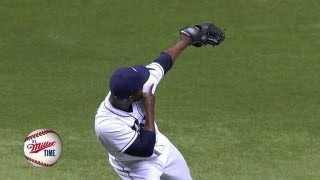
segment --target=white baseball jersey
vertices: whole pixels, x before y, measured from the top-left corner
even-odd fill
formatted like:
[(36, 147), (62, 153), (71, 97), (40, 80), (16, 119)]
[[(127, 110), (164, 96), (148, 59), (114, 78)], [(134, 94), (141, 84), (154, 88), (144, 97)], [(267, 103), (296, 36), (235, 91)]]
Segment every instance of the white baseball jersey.
[[(167, 143), (167, 139), (159, 131), (155, 122), (156, 143), (154, 149), (154, 154), (150, 157), (137, 157), (128, 155), (123, 152), (134, 142), (137, 137), (139, 133), (140, 128), (145, 124), (145, 109), (143, 105), (141, 100), (136, 102), (132, 102), (132, 112), (127, 112), (113, 107), (109, 101), (111, 93), (109, 92), (107, 96), (100, 106), (98, 110), (96, 115), (95, 126), (96, 133), (101, 144), (103, 145), (110, 155), (121, 161), (144, 159), (155, 157), (162, 153), (163, 149)], [(164, 71), (161, 65), (155, 62), (154, 62), (146, 66), (149, 70), (150, 74), (149, 78), (145, 84), (143, 88), (144, 92), (148, 91), (151, 85), (154, 84), (153, 89), (153, 94), (157, 86), (163, 77), (164, 75)]]

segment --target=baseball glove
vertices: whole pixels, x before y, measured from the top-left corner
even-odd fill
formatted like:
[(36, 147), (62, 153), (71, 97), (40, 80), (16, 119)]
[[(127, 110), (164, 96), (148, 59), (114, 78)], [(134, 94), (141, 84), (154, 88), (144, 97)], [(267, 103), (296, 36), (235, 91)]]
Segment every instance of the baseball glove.
[(209, 45), (216, 46), (223, 42), (225, 38), (225, 34), (224, 31), (213, 24), (211, 23), (203, 23), (203, 24), (188, 26), (185, 27), (180, 29), (180, 33), (184, 34), (188, 36), (192, 39), (192, 45), (196, 47), (201, 47), (201, 46), (209, 44)]

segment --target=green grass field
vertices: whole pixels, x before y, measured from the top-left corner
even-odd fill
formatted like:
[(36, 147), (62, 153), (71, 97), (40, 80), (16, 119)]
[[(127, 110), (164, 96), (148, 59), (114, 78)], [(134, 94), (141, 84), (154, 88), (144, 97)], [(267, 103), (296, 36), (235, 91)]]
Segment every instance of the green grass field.
[[(178, 148), (184, 154), (195, 180), (228, 179), (320, 179), (320, 10), (320, 3), (316, 0), (230, 0), (172, 1), (168, 0), (154, 1), (79, 0), (75, 1), (54, 0), (0, 0), (0, 88), (1, 102), (0, 147), (1, 161), (0, 172), (2, 179), (120, 179), (106, 160), (105, 152), (96, 139), (94, 131), (94, 117), (96, 110), (108, 91), (109, 76), (118, 67), (136, 64), (148, 64), (163, 50), (173, 44), (178, 38), (178, 29), (184, 25), (209, 21), (227, 29), (227, 38), (220, 47), (189, 48), (180, 56), (174, 67), (166, 76), (157, 90), (156, 118), (160, 129)], [(64, 145), (62, 157), (54, 167), (45, 169), (33, 167), (25, 160), (23, 152), (23, 141), (26, 135), (37, 128), (51, 128), (60, 134)]]

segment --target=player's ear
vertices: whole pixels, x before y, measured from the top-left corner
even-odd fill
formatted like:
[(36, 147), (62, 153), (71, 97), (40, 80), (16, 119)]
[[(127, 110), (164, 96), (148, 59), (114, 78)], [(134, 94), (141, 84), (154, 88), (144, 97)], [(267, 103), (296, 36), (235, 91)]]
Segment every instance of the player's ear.
[(132, 103), (133, 101), (134, 103), (135, 97), (134, 99), (134, 95), (130, 95), (128, 98), (128, 101)]

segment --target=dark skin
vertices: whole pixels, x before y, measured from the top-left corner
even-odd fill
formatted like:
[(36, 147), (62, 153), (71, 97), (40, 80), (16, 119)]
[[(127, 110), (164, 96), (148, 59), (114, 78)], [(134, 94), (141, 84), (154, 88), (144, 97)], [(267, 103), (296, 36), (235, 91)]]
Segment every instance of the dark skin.
[[(146, 110), (146, 114), (145, 121), (144, 130), (155, 132), (154, 121), (154, 113), (155, 101), (155, 97), (152, 93), (153, 84), (150, 89), (149, 88), (149, 92), (142, 93), (142, 89), (141, 89), (132, 95), (127, 98), (129, 99), (120, 100), (120, 101), (111, 97), (110, 100), (111, 104), (115, 107), (124, 111), (129, 111), (133, 102), (138, 101), (142, 99), (142, 101)], [(170, 55), (172, 59), (172, 64), (174, 64), (177, 58), (181, 53), (186, 48), (191, 45), (192, 41), (190, 37), (184, 34), (180, 34), (180, 39), (176, 44), (169, 48), (164, 51), (166, 53)]]

